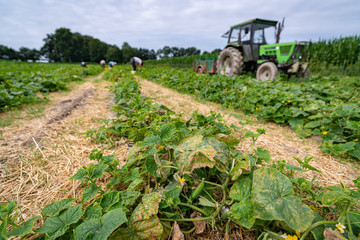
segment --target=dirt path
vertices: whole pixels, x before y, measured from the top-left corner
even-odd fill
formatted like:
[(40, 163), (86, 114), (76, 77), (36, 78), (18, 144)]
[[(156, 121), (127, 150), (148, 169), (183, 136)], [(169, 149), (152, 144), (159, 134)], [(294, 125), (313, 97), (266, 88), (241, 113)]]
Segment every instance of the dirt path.
[[(18, 119), (10, 126), (1, 129), (2, 133), (0, 140), (0, 201), (4, 202), (5, 198), (9, 200), (15, 200), (22, 208), (22, 216), (25, 220), (34, 215), (39, 215), (41, 208), (53, 201), (71, 197), (81, 197), (80, 182), (67, 180), (82, 166), (90, 165), (89, 155), (91, 150), (104, 147), (88, 138), (84, 134), (87, 130), (97, 129), (103, 124), (102, 120), (113, 116), (109, 109), (113, 103), (113, 96), (106, 87), (112, 84), (101, 80), (102, 74), (96, 77), (88, 78), (86, 82), (74, 86), (70, 92), (61, 92), (49, 94), (49, 102), (46, 106), (42, 117), (31, 119)], [(125, 159), (127, 147), (121, 147), (109, 150), (105, 154), (117, 154), (120, 160)]]
[[(256, 147), (260, 147), (270, 151), (272, 158), (276, 160), (285, 160), (294, 165), (299, 165), (293, 157), (302, 159), (306, 156), (311, 156), (315, 158), (309, 163), (323, 172), (316, 175), (321, 185), (336, 185), (340, 182), (348, 186), (353, 186), (352, 180), (356, 179), (359, 175), (359, 170), (356, 170), (353, 166), (348, 163), (341, 164), (337, 158), (324, 153), (319, 149), (320, 143), (313, 139), (300, 139), (288, 126), (281, 126), (274, 123), (260, 123), (253, 117), (248, 117), (243, 115), (241, 121), (245, 122), (246, 119), (250, 120), (250, 124), (245, 125), (243, 129), (255, 132), (257, 128), (263, 128), (267, 130), (266, 134), (261, 136), (256, 143)], [(234, 124), (239, 127), (243, 127), (238, 123), (241, 120), (229, 115), (233, 112), (222, 108), (219, 104), (209, 102), (201, 103), (197, 101), (191, 96), (177, 93), (177, 92), (146, 80), (141, 80), (141, 91), (143, 95), (150, 97), (156, 102), (165, 105), (178, 113), (184, 113), (185, 117), (189, 117), (193, 111), (197, 110), (201, 113), (206, 115), (210, 114), (210, 111), (215, 111), (221, 113), (228, 125)], [(251, 144), (249, 140), (242, 140), (238, 147), (239, 150), (249, 152)], [(310, 180), (315, 172), (307, 173)]]

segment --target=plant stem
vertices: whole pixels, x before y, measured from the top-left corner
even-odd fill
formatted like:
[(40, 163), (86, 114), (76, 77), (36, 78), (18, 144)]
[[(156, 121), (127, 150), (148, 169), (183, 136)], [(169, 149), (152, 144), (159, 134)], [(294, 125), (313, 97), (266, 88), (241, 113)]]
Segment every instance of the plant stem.
[(188, 207), (193, 209), (201, 213), (206, 216), (207, 216), (207, 213), (201, 209), (197, 207), (190, 204), (184, 203), (180, 203), (177, 205), (180, 205)]
[(222, 185), (208, 181), (205, 181), (204, 179), (204, 183), (205, 183), (216, 186), (222, 188)]
[(212, 217), (205, 217), (203, 218), (193, 218), (195, 219), (187, 218), (179, 219), (173, 220), (175, 219), (169, 219), (161, 218), (158, 220), (163, 221), (167, 221), (176, 222), (174, 221), (182, 222), (180, 221), (185, 222), (201, 221), (204, 221), (212, 219)]
[(193, 228), (187, 231), (181, 230), (181, 232), (185, 234), (189, 234), (196, 230), (196, 227), (193, 227)]
[(347, 211), (346, 213), (346, 217), (349, 231), (353, 234), (353, 233), (350, 220), (350, 219)]
[(320, 221), (318, 222), (317, 222), (309, 227), (301, 237), (300, 240), (304, 240), (310, 231), (315, 228), (322, 225), (329, 224), (336, 224), (339, 222), (335, 221)]

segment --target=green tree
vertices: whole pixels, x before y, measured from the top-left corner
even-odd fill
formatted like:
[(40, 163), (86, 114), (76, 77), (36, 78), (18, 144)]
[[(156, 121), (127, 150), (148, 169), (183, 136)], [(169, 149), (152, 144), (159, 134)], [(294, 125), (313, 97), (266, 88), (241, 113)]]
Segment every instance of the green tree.
[(18, 55), (17, 51), (14, 50), (14, 49), (7, 47), (3, 45), (0, 45), (0, 58), (5, 59), (18, 59)]

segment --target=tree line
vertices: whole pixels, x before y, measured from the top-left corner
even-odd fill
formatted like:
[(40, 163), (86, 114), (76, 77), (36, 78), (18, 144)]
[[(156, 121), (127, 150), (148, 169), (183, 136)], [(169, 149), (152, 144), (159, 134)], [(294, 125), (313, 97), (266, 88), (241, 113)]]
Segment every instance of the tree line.
[(129, 43), (125, 42), (122, 44), (121, 48), (116, 45), (108, 44), (90, 36), (80, 34), (76, 32), (74, 34), (69, 28), (57, 28), (54, 33), (49, 34), (43, 39), (44, 43), (40, 50), (21, 47), (18, 51), (0, 44), (0, 58), (5, 59), (19, 60), (23, 61), (30, 60), (38, 60), (42, 57), (54, 62), (79, 62), (83, 61), (88, 62), (98, 62), (102, 60), (113, 61), (120, 63), (128, 62), (132, 56), (136, 56), (144, 60), (155, 59), (164, 59), (174, 57), (196, 55), (200, 55), (201, 51), (194, 47), (184, 48), (172, 47), (166, 46), (156, 51), (152, 49), (138, 48), (131, 47)]

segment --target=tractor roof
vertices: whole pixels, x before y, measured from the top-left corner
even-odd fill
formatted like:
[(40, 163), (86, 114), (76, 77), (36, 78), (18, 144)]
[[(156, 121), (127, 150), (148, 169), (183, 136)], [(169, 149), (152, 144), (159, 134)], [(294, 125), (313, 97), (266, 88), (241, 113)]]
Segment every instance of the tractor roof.
[(276, 26), (277, 22), (277, 21), (268, 20), (256, 18), (236, 25), (230, 27), (233, 28), (245, 25), (251, 23), (259, 23), (271, 25)]

